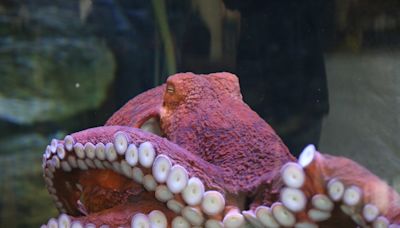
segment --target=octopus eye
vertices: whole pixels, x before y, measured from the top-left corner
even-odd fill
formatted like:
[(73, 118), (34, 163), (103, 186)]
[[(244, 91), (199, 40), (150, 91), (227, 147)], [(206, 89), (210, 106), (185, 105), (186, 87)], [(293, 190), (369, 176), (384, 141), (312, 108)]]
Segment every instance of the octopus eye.
[(175, 89), (173, 85), (167, 85), (167, 92), (171, 94), (173, 94), (175, 91)]

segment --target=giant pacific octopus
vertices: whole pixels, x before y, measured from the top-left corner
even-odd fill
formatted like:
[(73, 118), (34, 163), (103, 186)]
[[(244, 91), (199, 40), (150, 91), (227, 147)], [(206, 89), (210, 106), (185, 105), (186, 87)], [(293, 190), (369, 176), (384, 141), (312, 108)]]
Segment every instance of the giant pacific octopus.
[(400, 197), (396, 191), (366, 169), (349, 159), (322, 154), (312, 145), (307, 146), (298, 158), (293, 157), (285, 145), (272, 128), (243, 102), (237, 77), (229, 73), (216, 73), (208, 75), (197, 75), (190, 73), (181, 73), (169, 77), (166, 83), (139, 95), (131, 100), (111, 117), (104, 126), (89, 129), (68, 135), (62, 140), (53, 139), (43, 155), (44, 181), (61, 215), (57, 218), (51, 218), (44, 227), (136, 227), (140, 228), (157, 227), (319, 227), (400, 227)]

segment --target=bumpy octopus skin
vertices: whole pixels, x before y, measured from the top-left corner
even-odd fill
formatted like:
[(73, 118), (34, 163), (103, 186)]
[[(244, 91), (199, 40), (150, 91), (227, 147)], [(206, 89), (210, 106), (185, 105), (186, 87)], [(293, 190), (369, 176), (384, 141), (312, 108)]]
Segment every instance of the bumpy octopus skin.
[(132, 99), (109, 119), (105, 126), (89, 129), (66, 136), (63, 140), (53, 139), (43, 155), (44, 178), (49, 192), (61, 214), (57, 219), (51, 218), (45, 227), (252, 227), (400, 227), (400, 196), (384, 182), (364, 168), (349, 159), (321, 154), (311, 145), (305, 148), (298, 160), (294, 158), (272, 128), (243, 102), (237, 77), (228, 73), (218, 73), (207, 75), (195, 75), (191, 73), (171, 75), (165, 84), (148, 91)]

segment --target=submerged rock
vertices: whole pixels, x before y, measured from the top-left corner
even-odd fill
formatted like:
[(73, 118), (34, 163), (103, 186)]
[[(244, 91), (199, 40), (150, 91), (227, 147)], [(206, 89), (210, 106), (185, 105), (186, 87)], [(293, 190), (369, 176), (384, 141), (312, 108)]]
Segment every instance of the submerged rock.
[[(78, 113), (99, 107), (107, 96), (107, 92), (112, 83), (114, 76), (115, 63), (114, 58), (110, 50), (100, 38), (96, 37), (91, 28), (81, 18), (79, 5), (81, 1), (47, 0), (9, 0), (0, 2), (0, 130), (0, 206), (0, 227), (38, 227), (48, 218), (57, 214), (53, 201), (44, 187), (41, 165), (41, 154), (49, 142), (49, 138), (60, 138), (64, 136), (60, 127), (73, 127), (74, 124), (78, 125), (83, 116)], [(53, 136), (49, 134), (61, 134), (61, 136)], [(75, 117), (59, 121), (70, 116)]]
[(87, 109), (98, 107), (106, 96), (107, 87), (113, 79), (114, 69), (114, 60), (111, 53), (101, 41), (91, 38), (39, 38), (35, 40), (16, 40), (12, 38), (0, 40), (0, 74), (2, 79), (0, 85), (0, 118), (19, 124), (29, 124), (42, 121), (56, 120), (67, 117)]
[(47, 219), (49, 215), (56, 215), (56, 211), (52, 199), (45, 188), (43, 188), (44, 183), (41, 175), (42, 171), (39, 156), (48, 142), (48, 138), (36, 133), (14, 135), (0, 140), (0, 181), (1, 185), (0, 190), (0, 215), (2, 219), (0, 219), (0, 227), (39, 227), (41, 223)]
[(63, 1), (59, 0), (51, 1), (42, 0), (36, 1), (29, 1), (12, 0), (0, 4), (0, 73), (1, 77), (0, 90), (0, 119), (19, 124), (31, 124), (39, 122), (59, 120), (89, 109), (97, 108), (106, 96), (107, 89), (113, 78), (115, 65), (113, 56), (111, 52), (101, 39), (95, 37), (90, 26), (84, 25), (79, 8), (79, 1)]

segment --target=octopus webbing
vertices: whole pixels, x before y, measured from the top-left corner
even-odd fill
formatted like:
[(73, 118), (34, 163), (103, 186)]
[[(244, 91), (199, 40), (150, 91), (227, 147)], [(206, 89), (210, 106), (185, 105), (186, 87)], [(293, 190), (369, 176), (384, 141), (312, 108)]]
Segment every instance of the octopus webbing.
[(165, 84), (143, 93), (132, 99), (118, 111), (102, 126), (67, 135), (63, 140), (53, 139), (45, 151), (42, 164), (46, 186), (60, 213), (59, 218), (51, 218), (44, 227), (130, 227), (134, 228), (159, 227), (227, 227), (400, 227), (400, 198), (398, 193), (382, 180), (350, 159), (319, 153), (313, 145), (307, 146), (296, 160), (271, 127), (243, 102), (237, 77), (229, 73), (217, 73), (206, 75), (197, 75), (190, 73), (181, 73), (169, 77)]

